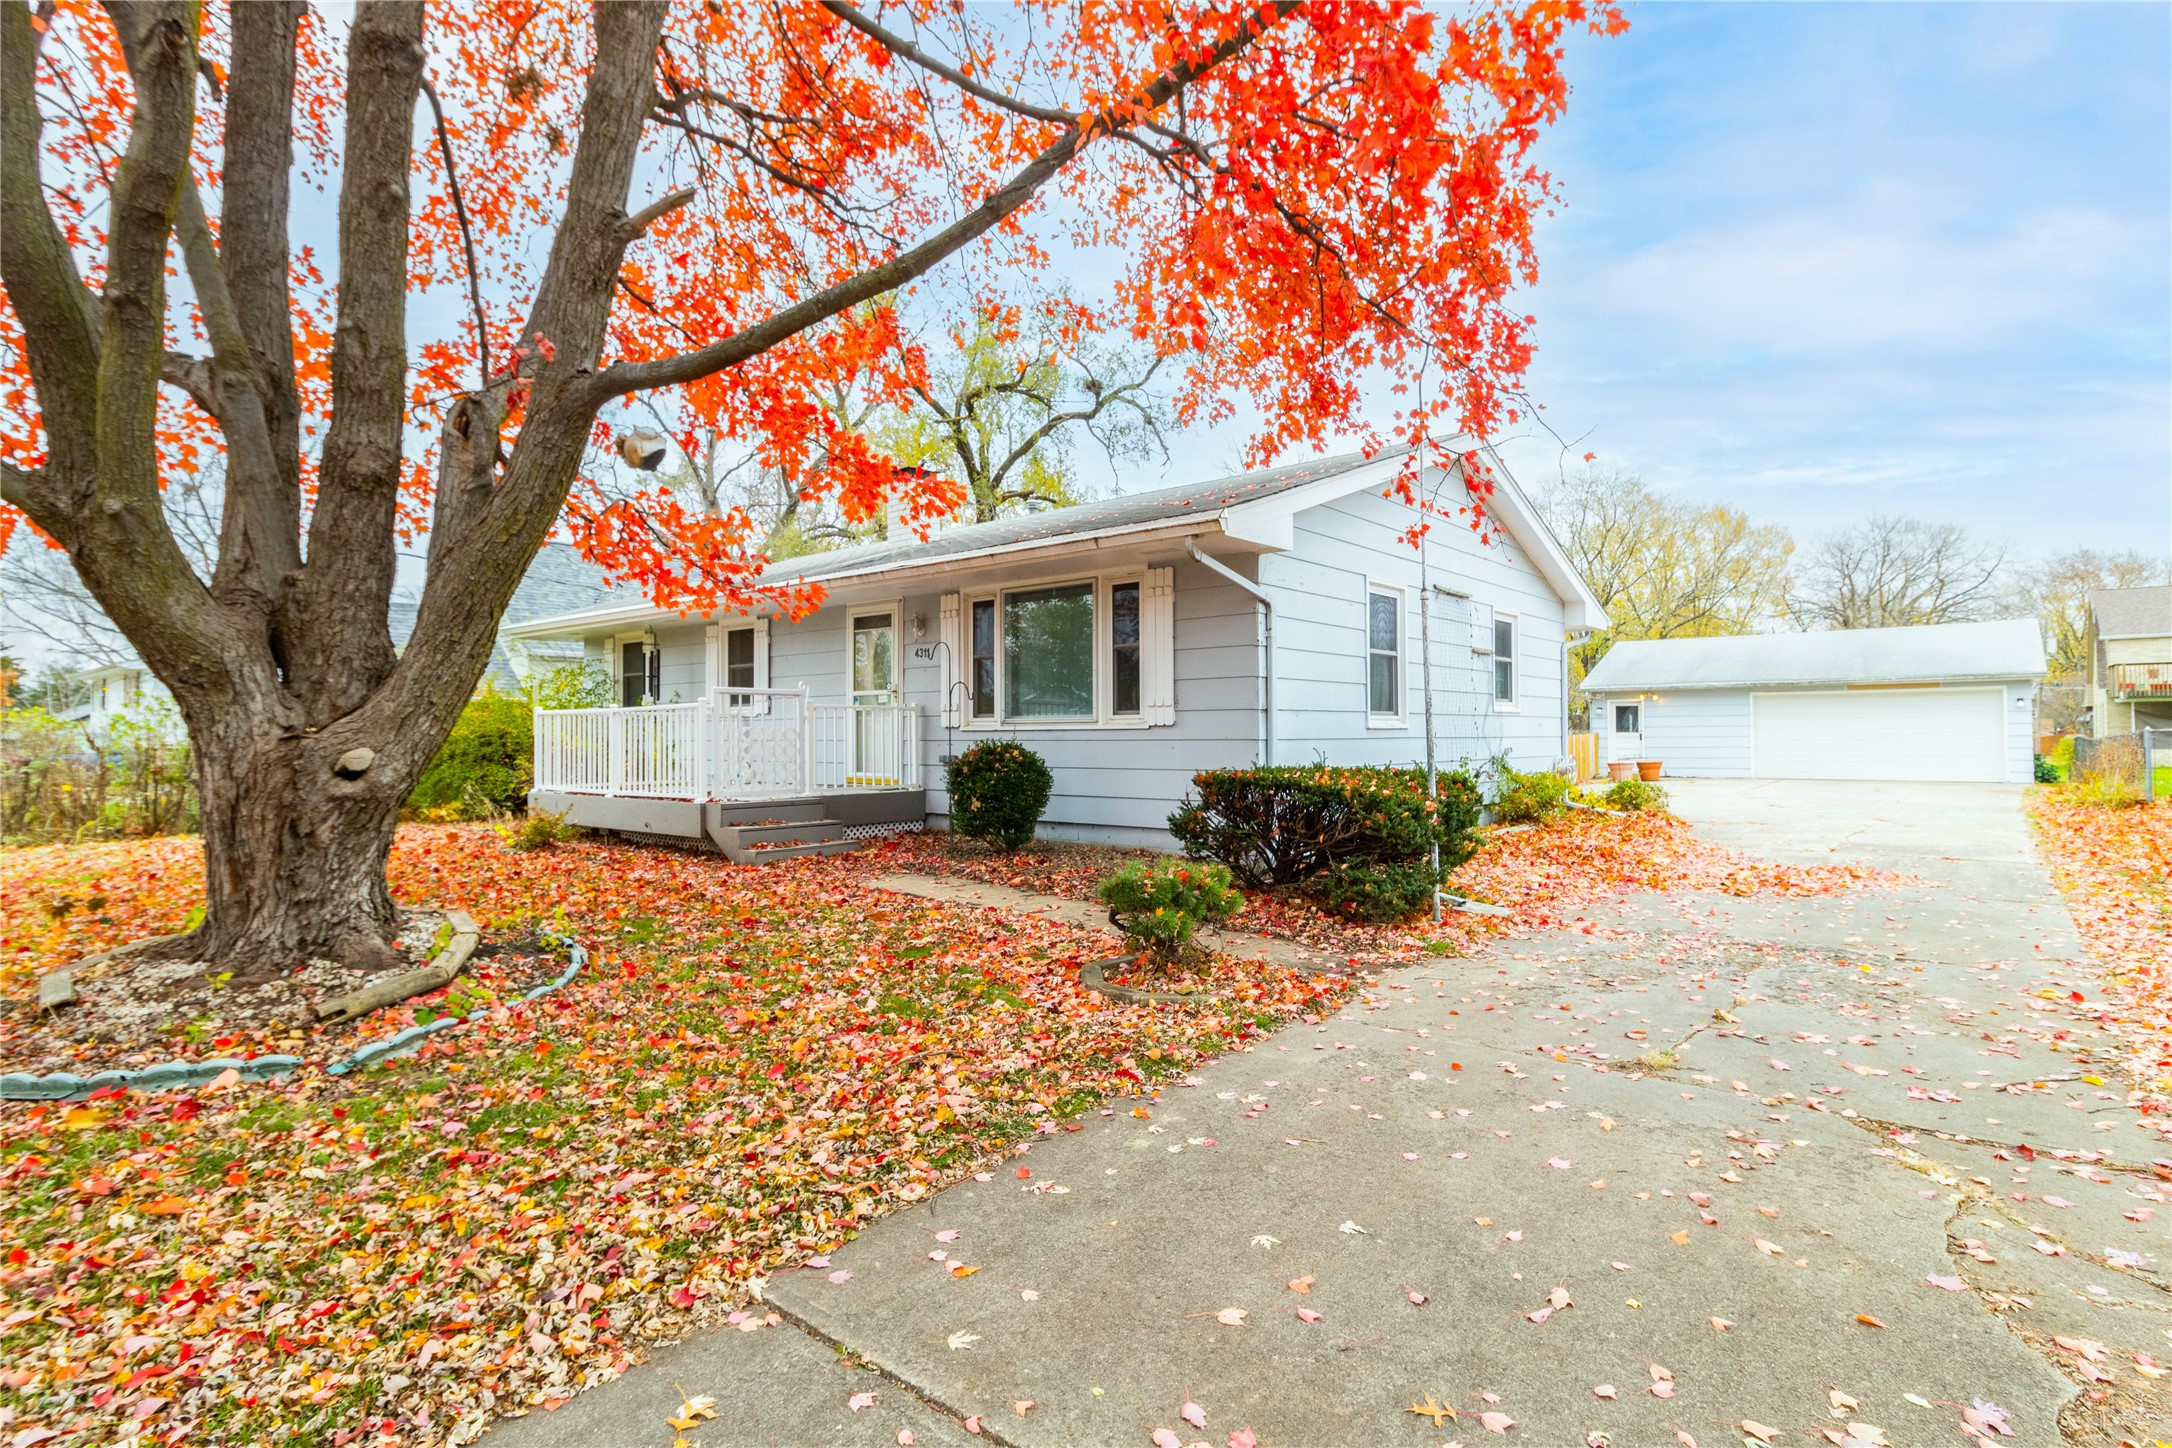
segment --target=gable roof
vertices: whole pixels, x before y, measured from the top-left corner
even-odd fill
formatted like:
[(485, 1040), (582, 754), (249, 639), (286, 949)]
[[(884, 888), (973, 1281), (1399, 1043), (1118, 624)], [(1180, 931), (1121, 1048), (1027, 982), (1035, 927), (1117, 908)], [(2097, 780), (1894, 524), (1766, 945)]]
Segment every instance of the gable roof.
[(2098, 638), (2172, 637), (2172, 585), (2129, 588), (2091, 590), (2088, 596), (2089, 606), (2095, 618)]
[[(925, 541), (914, 538), (877, 542), (777, 561), (763, 572), (767, 581), (835, 584), (912, 570), (996, 560), (1011, 555), (1129, 535), (1215, 531), (1254, 546), (1285, 550), (1292, 545), (1290, 519), (1296, 512), (1368, 488), (1386, 486), (1411, 450), (1405, 445), (1369, 454), (1347, 453), (1224, 478), (1184, 484), (976, 524), (951, 526)], [(1603, 625), (1603, 606), (1489, 449), (1488, 464), (1499, 482), (1491, 509), (1569, 606), (1569, 627)], [(677, 616), (673, 611), (654, 609), (632, 589), (617, 589), (587, 612), (533, 620), (507, 629), (512, 637), (531, 637)]]
[(1587, 694), (1796, 685), (1958, 682), (2042, 677), (2046, 671), (2040, 624), (2032, 618), (1998, 621), (1804, 633), (1625, 641), (1614, 644), (1582, 684)]
[(1400, 460), (1410, 449), (1402, 446), (1375, 454), (1352, 453), (1315, 459), (1232, 477), (1184, 484), (981, 523), (951, 526), (925, 542), (914, 538), (865, 544), (773, 563), (764, 576), (780, 581), (836, 579), (939, 560), (997, 553), (1046, 542), (1097, 537), (1219, 517), (1230, 509), (1355, 472), (1377, 462)]

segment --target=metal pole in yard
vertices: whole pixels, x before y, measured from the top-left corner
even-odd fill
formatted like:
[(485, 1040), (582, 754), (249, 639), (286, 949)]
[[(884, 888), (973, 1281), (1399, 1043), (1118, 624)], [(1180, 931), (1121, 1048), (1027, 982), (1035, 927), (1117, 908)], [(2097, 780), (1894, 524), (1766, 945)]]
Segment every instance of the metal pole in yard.
[(2142, 738), (2143, 791), (2146, 802), (2154, 803), (2154, 753), (2153, 742), (2155, 729), (2145, 726), (2141, 732)]
[[(1431, 634), (1432, 590), (1429, 578), (1429, 534), (1421, 533), (1418, 542), (1420, 570), (1421, 660), (1425, 745), (1425, 781), (1429, 808), (1438, 810), (1437, 767), (1431, 655)], [(1429, 845), (1429, 865), (1435, 880), (1430, 896), (1430, 919), (1437, 925), (1442, 917), (1439, 845), (1436, 826)]]

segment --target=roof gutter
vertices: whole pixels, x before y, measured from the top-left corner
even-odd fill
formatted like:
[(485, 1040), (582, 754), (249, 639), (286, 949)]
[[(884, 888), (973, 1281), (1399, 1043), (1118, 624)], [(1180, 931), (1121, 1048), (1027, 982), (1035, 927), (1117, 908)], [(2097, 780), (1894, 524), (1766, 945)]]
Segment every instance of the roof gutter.
[(1274, 764), (1276, 739), (1274, 617), (1273, 599), (1264, 589), (1218, 560), (1200, 550), (1195, 537), (1186, 537), (1186, 551), (1192, 559), (1253, 597), (1261, 606), (1264, 659), (1262, 694), (1263, 730), (1262, 766), (1271, 768)]

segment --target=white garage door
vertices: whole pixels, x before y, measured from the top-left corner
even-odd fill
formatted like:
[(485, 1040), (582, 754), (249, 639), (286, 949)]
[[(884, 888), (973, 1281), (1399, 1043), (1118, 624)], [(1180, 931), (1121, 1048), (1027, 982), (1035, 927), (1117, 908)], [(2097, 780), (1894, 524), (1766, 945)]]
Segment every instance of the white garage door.
[(1761, 693), (1753, 695), (1753, 775), (1762, 778), (1964, 781), (2003, 781), (2006, 777), (2007, 740), (2003, 691), (1996, 689), (1923, 689), (1816, 693)]

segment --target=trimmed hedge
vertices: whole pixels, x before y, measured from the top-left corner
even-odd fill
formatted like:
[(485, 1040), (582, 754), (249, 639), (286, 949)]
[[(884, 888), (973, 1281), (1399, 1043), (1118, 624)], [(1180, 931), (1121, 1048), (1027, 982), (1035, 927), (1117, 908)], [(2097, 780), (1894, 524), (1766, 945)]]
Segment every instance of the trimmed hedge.
[(1423, 770), (1376, 767), (1344, 768), (1318, 765), (1206, 771), (1193, 777), (1195, 796), (1169, 817), (1169, 829), (1189, 855), (1225, 864), (1241, 884), (1256, 887), (1302, 883), (1347, 866), (1424, 865), (1431, 845), (1439, 844), (1442, 870), (1453, 870), (1474, 852), (1481, 797), (1472, 777), (1460, 770), (1439, 773), (1436, 800), (1428, 805)]
[(1429, 909), (1435, 892), (1444, 877), (1422, 860), (1408, 863), (1378, 864), (1343, 864), (1332, 869), (1316, 883), (1312, 893), (1326, 912), (1362, 922), (1380, 924), (1405, 920)]
[(995, 738), (975, 745), (954, 758), (946, 768), (946, 786), (950, 801), (950, 827), (954, 833), (989, 841), (1013, 851), (1030, 842), (1052, 791), (1052, 773), (1039, 755), (1012, 740)]
[(461, 815), (483, 815), (493, 810), (518, 813), (523, 810), (532, 781), (533, 719), (527, 699), (503, 696), (486, 696), (472, 700), (461, 713), (444, 745), (427, 765), (407, 803), (415, 812), (439, 811)]

